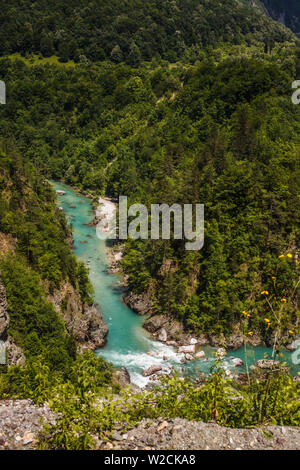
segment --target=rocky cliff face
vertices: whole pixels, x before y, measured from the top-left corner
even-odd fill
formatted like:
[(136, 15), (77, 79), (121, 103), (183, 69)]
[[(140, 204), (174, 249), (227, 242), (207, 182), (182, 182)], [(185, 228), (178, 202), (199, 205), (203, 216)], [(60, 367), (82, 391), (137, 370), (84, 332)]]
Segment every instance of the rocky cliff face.
[(79, 295), (70, 283), (64, 283), (61, 288), (48, 298), (53, 304), (65, 323), (68, 333), (72, 334), (78, 344), (80, 350), (88, 349), (95, 350), (104, 346), (106, 342), (106, 337), (108, 333), (108, 328), (102, 316), (99, 306), (96, 304), (89, 306), (82, 303)]
[(127, 292), (123, 297), (125, 304), (135, 312), (140, 315), (145, 315), (149, 313), (152, 313), (152, 306), (153, 308), (151, 297), (150, 295), (146, 293), (142, 294), (136, 294), (132, 292)]
[(104, 346), (106, 342), (106, 337), (108, 333), (108, 327), (102, 317), (99, 306), (96, 304), (90, 307), (86, 306), (83, 306), (83, 310), (74, 314), (67, 313), (63, 316), (68, 332), (73, 335), (81, 350), (88, 349), (95, 350)]
[(297, 0), (262, 0), (262, 4), (263, 3), (269, 15), (274, 19), (288, 27), (297, 33), (300, 33), (300, 2)]
[[(66, 326), (68, 333), (73, 335), (78, 345), (79, 350), (89, 349), (94, 350), (101, 348), (105, 345), (108, 332), (108, 328), (102, 316), (99, 306), (95, 305), (89, 306), (82, 304), (79, 294), (74, 289), (71, 284), (65, 283), (62, 288), (49, 298), (61, 316)], [(8, 366), (13, 365), (21, 365), (25, 364), (26, 360), (24, 353), (21, 347), (17, 345), (13, 338), (8, 333), (10, 319), (7, 311), (8, 307), (5, 287), (3, 285), (0, 278), (0, 340), (6, 352), (6, 363)]]
[(5, 287), (3, 285), (0, 278), (0, 340), (4, 342), (4, 346), (6, 351), (6, 361), (7, 365), (23, 365), (26, 361), (26, 359), (23, 350), (15, 342), (13, 338), (8, 335), (9, 320), (9, 316), (7, 312), (8, 307)]
[(7, 307), (8, 307), (7, 303), (6, 292), (4, 287), (0, 279), (0, 340), (6, 340), (7, 329), (9, 324), (9, 318), (7, 312)]

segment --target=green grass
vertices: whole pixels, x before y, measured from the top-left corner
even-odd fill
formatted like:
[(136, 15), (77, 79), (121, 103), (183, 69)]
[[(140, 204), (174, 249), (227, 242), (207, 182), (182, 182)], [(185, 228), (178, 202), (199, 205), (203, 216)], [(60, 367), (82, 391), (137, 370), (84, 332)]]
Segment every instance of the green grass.
[(36, 54), (32, 54), (26, 57), (23, 56), (19, 53), (15, 53), (5, 57), (14, 60), (21, 60), (29, 66), (32, 65), (41, 65), (45, 64), (62, 66), (67, 67), (73, 67), (76, 65), (74, 61), (72, 60), (71, 60), (67, 62), (60, 62), (58, 57), (56, 56), (47, 57), (47, 58)]

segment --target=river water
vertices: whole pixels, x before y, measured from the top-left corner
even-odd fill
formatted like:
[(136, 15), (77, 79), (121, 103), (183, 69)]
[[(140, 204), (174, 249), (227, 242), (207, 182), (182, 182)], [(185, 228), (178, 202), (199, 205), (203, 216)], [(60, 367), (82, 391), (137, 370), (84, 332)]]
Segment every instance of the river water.
[[(83, 261), (89, 269), (90, 279), (93, 285), (95, 301), (99, 304), (104, 318), (109, 328), (109, 332), (106, 346), (95, 352), (115, 365), (126, 367), (130, 374), (132, 382), (142, 387), (146, 385), (149, 379), (142, 376), (144, 369), (154, 364), (160, 364), (168, 371), (172, 365), (181, 374), (194, 376), (200, 371), (208, 373), (215, 360), (214, 354), (215, 349), (209, 346), (201, 347), (206, 353), (206, 358), (192, 361), (186, 364), (180, 362), (184, 354), (178, 354), (174, 348), (152, 340), (142, 326), (145, 318), (136, 314), (123, 303), (122, 295), (121, 279), (119, 275), (109, 274), (107, 270), (107, 255), (108, 251), (107, 242), (97, 237), (95, 227), (83, 225), (93, 220), (94, 214), (90, 200), (83, 196), (78, 195), (73, 189), (63, 183), (53, 182), (54, 190), (62, 190), (67, 193), (62, 196), (58, 196), (59, 206), (63, 208), (69, 222), (73, 226), (74, 252), (79, 260)], [(248, 366), (265, 357), (271, 357), (271, 348), (258, 347), (249, 349), (247, 355)], [(243, 348), (229, 353), (223, 362), (225, 368), (235, 370), (235, 372), (244, 371), (244, 367), (236, 368), (231, 365), (230, 357), (241, 357), (245, 362), (245, 352)], [(300, 366), (292, 365), (290, 352), (285, 352), (285, 359), (293, 368), (292, 372), (296, 373)], [(163, 356), (169, 358), (164, 361)], [(151, 351), (153, 355), (146, 354)]]

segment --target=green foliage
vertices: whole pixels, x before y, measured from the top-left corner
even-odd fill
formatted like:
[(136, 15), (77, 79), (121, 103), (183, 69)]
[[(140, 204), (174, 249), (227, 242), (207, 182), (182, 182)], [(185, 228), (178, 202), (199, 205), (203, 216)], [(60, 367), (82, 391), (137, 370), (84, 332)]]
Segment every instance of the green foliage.
[[(138, 293), (150, 291), (158, 312), (171, 314), (185, 323), (186, 327), (201, 332), (229, 334), (249, 302), (270, 284), (278, 269), (278, 256), (289, 251), (296, 255), (295, 248), (299, 243), (299, 227), (297, 223), (300, 211), (299, 192), (299, 107), (291, 105), (290, 88), (298, 62), (298, 49), (291, 45), (277, 45), (268, 56), (259, 46), (253, 49), (236, 46), (220, 49), (220, 57), (215, 61), (216, 51), (204, 54), (202, 62), (189, 67), (150, 64), (132, 67), (122, 64), (78, 65), (74, 68), (63, 69), (55, 66), (27, 66), (18, 61), (0, 60), (0, 74), (9, 83), (11, 100), (5, 107), (0, 108), (0, 120), (4, 144), (12, 148), (16, 147), (5, 135), (15, 134), (27, 160), (32, 161), (52, 178), (59, 178), (63, 175), (66, 182), (94, 193), (101, 192), (112, 196), (127, 195), (130, 203), (141, 202), (150, 207), (151, 202), (190, 203), (201, 202), (205, 204), (205, 244), (201, 252), (192, 254), (186, 251), (182, 241), (128, 241), (122, 267), (129, 276), (129, 287)], [(23, 254), (29, 254), (37, 269), (55, 285), (69, 265), (68, 276), (76, 286), (75, 271), (80, 272), (71, 259), (50, 246), (52, 235), (45, 253), (37, 254), (26, 238), (31, 226), (23, 233)], [(297, 280), (298, 270), (294, 257), (281, 280), (287, 285), (289, 278)], [(265, 333), (261, 308), (258, 321), (251, 326), (267, 339), (273, 334), (271, 328)], [(299, 307), (294, 301), (286, 322), (286, 329), (294, 327)], [(89, 295), (88, 278), (83, 274), (80, 278), (81, 288)], [(13, 217), (8, 215), (3, 220), (9, 226)], [(161, 269), (165, 263), (171, 263), (170, 270)], [(23, 110), (15, 117), (14, 108)]]
[(79, 397), (82, 401), (90, 395), (99, 394), (105, 391), (107, 387), (111, 385), (113, 370), (113, 366), (90, 351), (85, 351), (69, 364), (69, 368), (62, 375), (61, 371), (54, 371), (46, 364), (45, 359), (40, 356), (35, 358), (30, 358), (23, 367), (17, 366), (12, 366), (4, 373), (0, 375), (0, 398), (6, 398), (31, 399), (38, 404), (51, 400), (59, 402), (58, 393), (66, 389), (73, 390), (74, 399)]
[(108, 395), (103, 399), (112, 378), (112, 367), (91, 353), (76, 355), (76, 345), (47, 297), (66, 281), (79, 291), (83, 304), (92, 302), (87, 270), (76, 260), (66, 242), (71, 235), (64, 216), (57, 208), (51, 187), (41, 175), (59, 179), (94, 194), (127, 195), (130, 203), (205, 203), (205, 246), (200, 252), (187, 252), (181, 240), (127, 241), (122, 263), (131, 290), (151, 295), (157, 312), (176, 317), (190, 330), (218, 335), (231, 334), (233, 325), (249, 333), (255, 331), (267, 342), (275, 335), (287, 338), (296, 333), (299, 315), (299, 267), (296, 250), (299, 245), (300, 189), (299, 148), (300, 108), (291, 104), (291, 84), (298, 76), (300, 51), (293, 34), (264, 15), (246, 1), (226, 0), (219, 2), (208, 0), (130, 2), (102, 1), (36, 2), (8, 0), (0, 11), (0, 56), (13, 56), (0, 58), (0, 78), (6, 82), (9, 99), (0, 109), (0, 233), (14, 241), (11, 255), (1, 254), (1, 277), (7, 291), (11, 335), (24, 350), (27, 360), (25, 367), (12, 367), (0, 375), (0, 396), (30, 398), (40, 403), (48, 399), (59, 414), (56, 427), (48, 427), (41, 437), (40, 448), (77, 449), (93, 448), (92, 435), (109, 436), (117, 423), (132, 425), (144, 417), (181, 417), (215, 422), (229, 426), (248, 426), (263, 424), (299, 425), (299, 386), (281, 369), (253, 379), (244, 387), (227, 380), (219, 369), (199, 386), (173, 378), (158, 389), (140, 394), (123, 393), (119, 401)]
[(70, 234), (64, 215), (57, 209), (56, 202), (51, 187), (47, 181), (40, 177), (31, 163), (26, 163), (19, 157), (11, 159), (4, 154), (0, 154), (0, 182), (1, 188), (0, 211), (0, 231), (5, 234), (9, 234), (16, 239), (16, 249), (18, 254), (26, 258), (27, 264), (37, 272), (41, 278), (49, 283), (49, 291), (59, 287), (62, 281), (70, 280), (74, 287), (79, 287), (82, 298), (85, 302), (91, 301), (91, 287), (88, 281), (88, 276), (85, 267), (76, 261), (66, 241)]
[[(92, 304), (92, 289), (85, 266), (73, 256), (66, 240), (71, 235), (64, 216), (57, 208), (54, 194), (48, 182), (41, 177), (31, 163), (26, 163), (18, 155), (11, 159), (1, 152), (0, 159), (0, 185), (1, 189), (0, 206), (0, 234), (7, 242), (7, 249), (0, 253), (0, 267), (1, 281), (5, 287), (8, 304), (8, 313), (10, 320), (8, 333), (23, 350), (28, 362), (39, 360), (51, 370), (65, 374), (76, 357), (76, 346), (73, 338), (69, 335), (63, 322), (53, 305), (47, 297), (61, 287), (62, 283), (70, 282), (80, 295), (82, 304)], [(33, 386), (32, 393), (36, 393)]]
[(220, 3), (210, 0), (180, 0), (166, 1), (150, 0), (146, 3), (140, 0), (121, 2), (114, 0), (91, 1), (87, 4), (81, 0), (69, 0), (67, 4), (61, 0), (53, 2), (38, 0), (33, 4), (28, 0), (23, 0), (21, 9), (18, 0), (10, 0), (5, 2), (0, 14), (0, 55), (7, 55), (17, 51), (24, 55), (32, 52), (44, 54), (46, 57), (54, 53), (59, 56), (62, 63), (72, 58), (79, 62), (87, 58), (92, 61), (104, 60), (108, 58), (117, 63), (124, 60), (134, 66), (138, 64), (141, 58), (148, 60), (155, 56), (160, 56), (171, 62), (178, 60), (184, 53), (198, 47), (213, 47), (223, 42), (232, 44), (264, 42), (267, 48), (276, 42), (291, 39), (292, 35), (287, 29), (269, 19), (257, 9), (243, 1), (225, 0)]
[(41, 285), (39, 276), (27, 267), (22, 260), (19, 260), (13, 256), (10, 256), (1, 262), (1, 277), (7, 293), (8, 305), (8, 312), (10, 319), (9, 333), (15, 338), (17, 344), (23, 348), (26, 357), (30, 358), (41, 356), (44, 362), (51, 367), (57, 370), (63, 370), (68, 367), (70, 360), (67, 344), (67, 335), (64, 324), (60, 319), (52, 304), (47, 301), (45, 297), (45, 293)]
[(55, 426), (46, 426), (41, 434), (39, 448), (44, 449), (74, 449), (81, 450), (95, 448), (95, 443), (91, 437), (108, 438), (113, 433), (116, 423), (125, 430), (137, 424), (144, 418), (172, 418), (179, 417), (191, 420), (208, 422), (213, 421), (223, 426), (236, 427), (248, 427), (271, 424), (299, 426), (300, 422), (299, 393), (299, 382), (294, 382), (290, 377), (280, 370), (269, 372), (267, 376), (258, 380), (254, 377), (248, 385), (239, 386), (234, 382), (225, 378), (222, 370), (217, 368), (208, 378), (205, 382), (198, 386), (178, 378), (167, 379), (160, 385), (151, 390), (140, 393), (133, 393), (128, 390), (123, 390), (119, 399), (108, 394), (98, 402), (98, 397), (82, 385), (75, 396), (75, 390), (64, 386), (58, 390), (58, 394), (52, 404), (54, 410), (61, 414)]

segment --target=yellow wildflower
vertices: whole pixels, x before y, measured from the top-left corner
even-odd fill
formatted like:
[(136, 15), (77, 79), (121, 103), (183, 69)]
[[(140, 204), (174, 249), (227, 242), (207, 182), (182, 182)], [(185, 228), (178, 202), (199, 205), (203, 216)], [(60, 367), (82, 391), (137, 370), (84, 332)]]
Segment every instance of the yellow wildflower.
[(281, 301), (282, 302), (287, 302), (287, 299), (286, 298), (282, 298)]
[(269, 295), (269, 292), (267, 291), (263, 291), (262, 290), (261, 295)]
[(251, 331), (249, 331), (248, 334), (248, 335), (252, 336), (250, 335), (253, 335), (253, 332)]
[(289, 329), (289, 333), (293, 335), (294, 333), (294, 331), (290, 330)]
[(279, 255), (279, 258), (284, 258), (285, 256), (286, 255), (283, 254)]
[(271, 279), (276, 280), (276, 277), (274, 276), (271, 277), (273, 278)]
[(288, 253), (287, 256), (288, 258), (292, 258), (294, 256), (290, 253)]
[(270, 320), (268, 318), (264, 318), (264, 321), (268, 324), (270, 324)]

